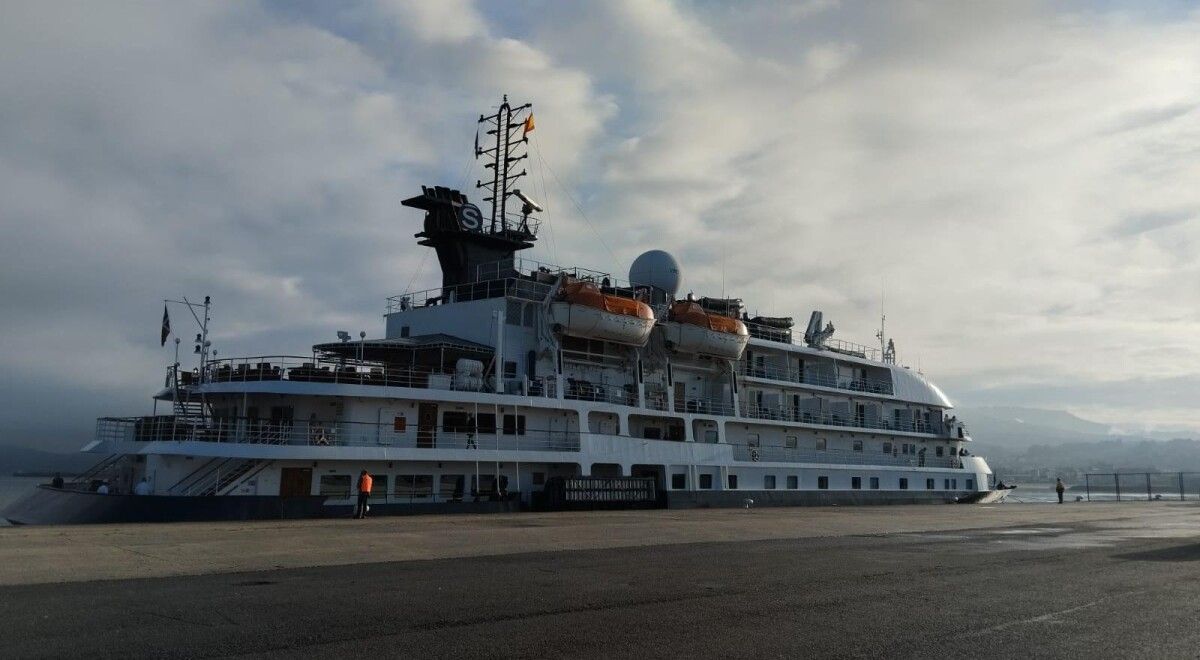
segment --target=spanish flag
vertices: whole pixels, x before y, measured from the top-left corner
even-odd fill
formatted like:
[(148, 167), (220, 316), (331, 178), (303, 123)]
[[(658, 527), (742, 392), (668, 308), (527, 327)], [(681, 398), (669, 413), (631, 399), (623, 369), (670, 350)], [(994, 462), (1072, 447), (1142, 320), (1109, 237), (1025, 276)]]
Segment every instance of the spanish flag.
[(534, 115), (531, 113), (524, 122), (523, 131), (523, 137), (524, 137), (535, 129)]

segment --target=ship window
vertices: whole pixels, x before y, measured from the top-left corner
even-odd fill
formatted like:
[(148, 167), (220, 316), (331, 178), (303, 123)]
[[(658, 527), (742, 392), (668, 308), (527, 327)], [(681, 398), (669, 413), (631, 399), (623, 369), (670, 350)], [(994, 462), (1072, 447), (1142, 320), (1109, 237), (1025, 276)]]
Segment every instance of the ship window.
[(643, 429), (643, 437), (646, 439), (655, 439), (657, 440), (662, 438), (662, 429), (658, 427), (647, 427)]
[(523, 415), (504, 414), (503, 419), (503, 435), (526, 435), (526, 417)]
[(319, 485), (319, 494), (324, 497), (345, 499), (350, 497), (351, 491), (351, 479), (350, 475), (321, 475)]
[(713, 474), (699, 474), (699, 485), (700, 489), (712, 489), (713, 485)]
[(827, 442), (826, 438), (816, 438), (815, 443), (815, 448), (818, 450), (825, 450), (827, 447)]
[(377, 501), (382, 501), (386, 500), (388, 492), (388, 475), (373, 475), (372, 489), (368, 500)]
[(957, 490), (957, 479), (955, 478), (951, 480), (951, 488), (955, 490)]
[(882, 449), (883, 453), (888, 454), (892, 453), (892, 442), (884, 442), (882, 445)]
[(771, 490), (776, 489), (776, 479), (775, 475), (764, 475), (764, 489)]
[(791, 435), (785, 437), (785, 447), (791, 449), (796, 449), (798, 445), (797, 436)]
[(736, 490), (738, 487), (738, 475), (734, 474), (730, 474), (728, 477), (728, 489), (732, 490)]
[(926, 481), (926, 490), (933, 490), (935, 487), (935, 479), (929, 477)]
[(672, 473), (671, 488), (677, 490), (681, 490), (686, 488), (686, 473)]
[(472, 491), (472, 495), (476, 497), (483, 495), (489, 495), (496, 492), (496, 475), (482, 474), (480, 475), (471, 475)]
[(410, 326), (402, 326), (400, 330), (400, 338), (406, 338), (410, 336)]
[(402, 415), (400, 416), (395, 416), (393, 426), (394, 432), (398, 433), (402, 433), (406, 432), (406, 417)]
[(757, 433), (747, 433), (747, 445), (750, 447), (759, 447), (761, 443), (760, 440), (760, 435)]
[(944, 454), (944, 448), (941, 446), (937, 446), (935, 449), (935, 455), (941, 458)]
[(469, 414), (465, 412), (446, 411), (443, 415), (443, 430), (448, 433), (474, 433), (474, 423)]
[(853, 443), (853, 451), (859, 451), (859, 452), (863, 451), (863, 440), (854, 440)]
[[(433, 493), (433, 475), (397, 475), (395, 479), (395, 497), (402, 500), (423, 499), (431, 497)], [(447, 483), (443, 481), (443, 489)]]
[(516, 361), (504, 361), (504, 378), (508, 379), (515, 378), (517, 373), (517, 365)]
[(535, 322), (536, 306), (532, 304), (526, 304), (524, 307), (524, 312), (522, 318), (522, 325), (526, 327), (535, 327)]
[(975, 490), (974, 479), (966, 479), (966, 483), (965, 481), (967, 491), (968, 490)]
[(899, 478), (899, 489), (904, 490), (908, 490), (908, 478)]
[(948, 490), (951, 488), (950, 483), (950, 478), (949, 480), (948, 478), (943, 480), (944, 482), (943, 488), (944, 490)]
[(465, 475), (444, 474), (440, 476), (439, 487), (439, 499), (443, 501), (461, 501), (464, 495)]
[(851, 485), (852, 489), (861, 489), (861, 477), (855, 475), (852, 479)]
[(496, 433), (496, 417), (495, 413), (481, 413), (476, 416), (476, 421), (479, 434), (484, 434), (491, 435)]
[(797, 475), (789, 475), (787, 478), (787, 489), (799, 489), (799, 479)]
[(870, 477), (870, 489), (879, 489), (879, 477)]
[(828, 484), (829, 479), (828, 476), (818, 476), (818, 489), (828, 489), (829, 485)]

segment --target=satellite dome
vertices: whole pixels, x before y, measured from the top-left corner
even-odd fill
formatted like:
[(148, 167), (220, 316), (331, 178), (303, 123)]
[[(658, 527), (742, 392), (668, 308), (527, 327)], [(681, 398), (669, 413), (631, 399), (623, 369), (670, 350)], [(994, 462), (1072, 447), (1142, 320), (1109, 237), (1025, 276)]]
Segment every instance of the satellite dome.
[(676, 259), (668, 253), (662, 250), (650, 250), (642, 254), (635, 259), (630, 267), (629, 276), (630, 282), (635, 285), (648, 285), (664, 291), (670, 299), (674, 298), (680, 287), (682, 275), (680, 267)]

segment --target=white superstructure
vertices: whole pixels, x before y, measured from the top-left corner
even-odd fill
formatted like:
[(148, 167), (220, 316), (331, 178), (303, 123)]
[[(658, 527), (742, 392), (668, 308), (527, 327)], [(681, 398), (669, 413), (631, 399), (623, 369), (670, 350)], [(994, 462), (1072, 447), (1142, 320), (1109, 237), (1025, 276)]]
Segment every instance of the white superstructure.
[[(76, 490), (103, 480), (125, 494), (143, 477), (152, 488), (155, 518), (323, 515), (350, 506), (360, 469), (374, 475), (374, 511), (478, 509), (484, 501), (508, 508), (564, 503), (564, 497), (673, 506), (863, 502), (961, 501), (979, 498), (991, 488), (988, 464), (966, 450), (971, 439), (946, 396), (924, 376), (894, 362), (894, 352), (839, 342), (817, 312), (804, 339), (793, 341), (791, 319), (746, 317), (739, 299), (675, 299), (682, 273), (676, 260), (657, 250), (635, 261), (628, 282), (603, 273), (525, 261), (515, 255), (536, 241), (535, 204), (526, 198), (520, 215), (507, 212), (511, 162), (527, 108), (506, 105), (493, 118), (497, 145), (478, 154), (496, 161), (494, 181), (482, 185), (495, 201), (490, 218), (458, 191), (430, 187), (403, 204), (426, 212), (420, 244), (436, 250), (442, 269), (442, 287), (389, 298), (383, 337), (317, 344), (309, 355), (209, 359), (189, 372), (173, 366), (156, 398), (163, 415), (98, 420), (96, 440), (84, 449), (106, 457)], [(204, 499), (239, 503), (225, 510)], [(181, 503), (178, 515), (169, 514), (172, 501)]]

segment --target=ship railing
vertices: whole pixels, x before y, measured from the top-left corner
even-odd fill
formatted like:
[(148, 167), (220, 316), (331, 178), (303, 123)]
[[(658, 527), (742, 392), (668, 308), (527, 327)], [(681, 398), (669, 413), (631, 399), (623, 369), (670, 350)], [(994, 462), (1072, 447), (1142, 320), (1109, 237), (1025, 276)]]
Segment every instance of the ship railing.
[(765, 406), (747, 402), (741, 413), (744, 417), (811, 424), (891, 431), (932, 435), (943, 435), (939, 430), (917, 418), (899, 422), (885, 418), (872, 418), (862, 415), (829, 411), (817, 411), (789, 406)]
[(724, 416), (733, 416), (735, 412), (734, 404), (727, 399), (696, 397), (676, 398), (674, 402), (675, 412), (698, 414), (706, 414)]
[(591, 281), (601, 284), (606, 277), (612, 284), (616, 282), (609, 273), (592, 270), (576, 266), (563, 266), (539, 261), (523, 257), (513, 256), (513, 257), (477, 265), (474, 280), (478, 282), (501, 279), (510, 276), (514, 273), (525, 274), (566, 275), (575, 279)]
[[(795, 328), (781, 328), (746, 322), (747, 328), (751, 337), (782, 343), (807, 346), (803, 339), (803, 329), (799, 329), (799, 335), (795, 334)], [(861, 358), (877, 362), (881, 361), (880, 348), (834, 338), (824, 340), (823, 348), (828, 351)]]
[(519, 258), (478, 265), (475, 281), (411, 292), (388, 297), (386, 310), (388, 314), (449, 303), (505, 297), (542, 303), (550, 292), (558, 276), (564, 275), (574, 279), (593, 283), (608, 293), (630, 298), (638, 297), (635, 288), (630, 282), (602, 272), (576, 267), (561, 267)]
[[(479, 377), (439, 370), (341, 358), (326, 358), (307, 356), (255, 356), (220, 359), (209, 362), (206, 369), (206, 381), (213, 383), (271, 381), (283, 381), (368, 385), (464, 391), (495, 392), (494, 381), (490, 376)], [(533, 397), (554, 397), (553, 377), (530, 380), (523, 377), (502, 378), (502, 393)], [(198, 375), (188, 379), (189, 385), (199, 382)]]
[(855, 451), (775, 446), (733, 445), (733, 458), (738, 461), (763, 462), (779, 462), (894, 466), (962, 469), (962, 460), (955, 456), (922, 456), (911, 454), (897, 454), (889, 452)]
[(802, 371), (797, 368), (779, 367), (768, 365), (757, 365), (743, 361), (738, 363), (739, 374), (746, 376), (781, 381), (876, 394), (890, 395), (894, 393), (891, 382), (874, 379), (841, 377), (822, 372), (818, 369), (806, 368)]
[(635, 384), (619, 385), (595, 383), (586, 380), (573, 378), (565, 378), (564, 389), (564, 399), (609, 403), (628, 406), (638, 406), (638, 398)]
[(380, 424), (361, 422), (311, 421), (303, 420), (277, 421), (248, 418), (215, 418), (193, 424), (149, 424), (145, 421), (162, 418), (101, 418), (97, 425), (97, 439), (129, 441), (157, 441), (230, 443), (237, 444), (367, 447), (518, 450), (523, 451), (579, 451), (580, 432), (556, 429), (532, 429), (523, 427), (524, 418), (510, 415), (503, 417), (501, 426), (479, 427), (475, 430), (456, 425), (430, 426), (409, 425), (402, 416), (390, 423)]
[(669, 410), (669, 399), (666, 389), (658, 386), (648, 386), (644, 387), (645, 407), (650, 410), (665, 411)]
[(444, 304), (505, 297), (537, 302), (544, 300), (553, 284), (516, 277), (507, 277), (498, 279), (479, 281), (412, 292), (389, 297), (387, 301), (387, 314)]

